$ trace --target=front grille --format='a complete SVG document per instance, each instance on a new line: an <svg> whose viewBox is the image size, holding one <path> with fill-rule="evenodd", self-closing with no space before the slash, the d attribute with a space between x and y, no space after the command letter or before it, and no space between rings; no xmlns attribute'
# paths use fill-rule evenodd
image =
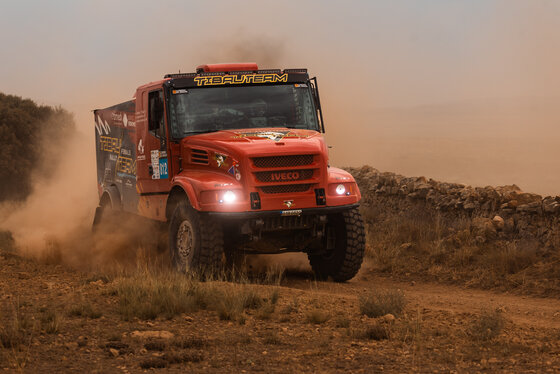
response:
<svg viewBox="0 0 560 374"><path fill-rule="evenodd" d="M300 166L309 165L313 163L313 155L288 155L284 156L274 156L253 158L253 162L255 167L260 168L272 168L281 167Z"/></svg>
<svg viewBox="0 0 560 374"><path fill-rule="evenodd" d="M304 180L312 178L313 174L313 169L307 169L303 170L291 170L256 172L256 177L259 182L288 182L295 181Z"/></svg>
<svg viewBox="0 0 560 374"><path fill-rule="evenodd" d="M268 186L264 186L260 187L264 193L271 194L289 193L304 192L308 190L313 184L291 184L289 185L282 185Z"/></svg>
<svg viewBox="0 0 560 374"><path fill-rule="evenodd" d="M304 229L312 227L314 217L311 215L304 215L300 216L295 216L273 217L269 217L264 220L264 225L262 228L263 231L276 231L290 229Z"/></svg>

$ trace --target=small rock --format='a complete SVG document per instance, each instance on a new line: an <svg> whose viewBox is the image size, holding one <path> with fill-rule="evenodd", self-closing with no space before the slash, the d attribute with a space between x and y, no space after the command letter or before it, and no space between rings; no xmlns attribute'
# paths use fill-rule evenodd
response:
<svg viewBox="0 0 560 374"><path fill-rule="evenodd" d="M492 224L493 224L496 230L503 230L505 226L505 223L503 218L498 215L496 215L492 220Z"/></svg>
<svg viewBox="0 0 560 374"><path fill-rule="evenodd" d="M77 348L79 344L76 342L67 342L69 343L65 343L64 346L69 350L71 350Z"/></svg>
<svg viewBox="0 0 560 374"><path fill-rule="evenodd" d="M109 348L109 351L113 357L115 357L119 356L119 352L118 350L113 348Z"/></svg>
<svg viewBox="0 0 560 374"><path fill-rule="evenodd" d="M170 339L174 337L174 334L168 331L162 331L132 331L131 336L135 338L146 339L153 338Z"/></svg>
<svg viewBox="0 0 560 374"><path fill-rule="evenodd" d="M387 314L382 317L382 319L386 322L390 322L388 323L395 321L395 316L392 314Z"/></svg>
<svg viewBox="0 0 560 374"><path fill-rule="evenodd" d="M400 245L400 249L401 251L405 251L413 249L414 245L413 243L407 242Z"/></svg>
<svg viewBox="0 0 560 374"><path fill-rule="evenodd" d="M83 347L87 345L88 343L88 338L83 336L79 336L77 342L77 343L79 347Z"/></svg>

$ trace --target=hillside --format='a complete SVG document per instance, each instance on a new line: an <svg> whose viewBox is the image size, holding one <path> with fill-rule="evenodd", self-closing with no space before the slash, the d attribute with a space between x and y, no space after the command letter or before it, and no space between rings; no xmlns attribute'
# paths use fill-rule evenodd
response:
<svg viewBox="0 0 560 374"><path fill-rule="evenodd" d="M38 105L31 100L1 93L0 95L0 202L8 200L23 200L30 194L33 188L33 181L39 177L43 178L50 176L54 169L57 160L63 157L64 140L74 133L75 127L72 115L63 108Z"/></svg>

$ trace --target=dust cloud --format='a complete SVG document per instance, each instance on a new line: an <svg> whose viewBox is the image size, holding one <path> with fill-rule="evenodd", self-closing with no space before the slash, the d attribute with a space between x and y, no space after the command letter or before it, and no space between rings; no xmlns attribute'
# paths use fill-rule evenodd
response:
<svg viewBox="0 0 560 374"><path fill-rule="evenodd" d="M94 235L92 231L93 216L98 202L98 195L96 187L96 170L93 132L93 128L88 135L78 132L67 134L57 139L45 139L41 145L43 158L49 162L54 171L50 176L42 176L38 169L31 194L24 202L5 202L0 207L0 231L10 231L15 241L17 249L21 254L54 264L64 264L85 270L94 270L98 269L119 271L128 266L135 266L140 256L143 262L150 261L158 261L150 251L155 245L148 239L157 237L157 228L153 223L138 219L129 219L118 225L118 229L105 227Z"/></svg>

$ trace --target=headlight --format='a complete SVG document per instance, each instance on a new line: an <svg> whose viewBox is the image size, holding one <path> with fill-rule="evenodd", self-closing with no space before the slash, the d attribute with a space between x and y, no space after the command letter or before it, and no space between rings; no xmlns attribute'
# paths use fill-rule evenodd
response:
<svg viewBox="0 0 560 374"><path fill-rule="evenodd" d="M336 188L336 193L339 195L343 195L346 191L346 189L344 185L343 184L339 184Z"/></svg>
<svg viewBox="0 0 560 374"><path fill-rule="evenodd" d="M230 190L227 190L223 195L223 196L222 200L226 203L231 203L235 201L236 200L236 196L234 192Z"/></svg>

